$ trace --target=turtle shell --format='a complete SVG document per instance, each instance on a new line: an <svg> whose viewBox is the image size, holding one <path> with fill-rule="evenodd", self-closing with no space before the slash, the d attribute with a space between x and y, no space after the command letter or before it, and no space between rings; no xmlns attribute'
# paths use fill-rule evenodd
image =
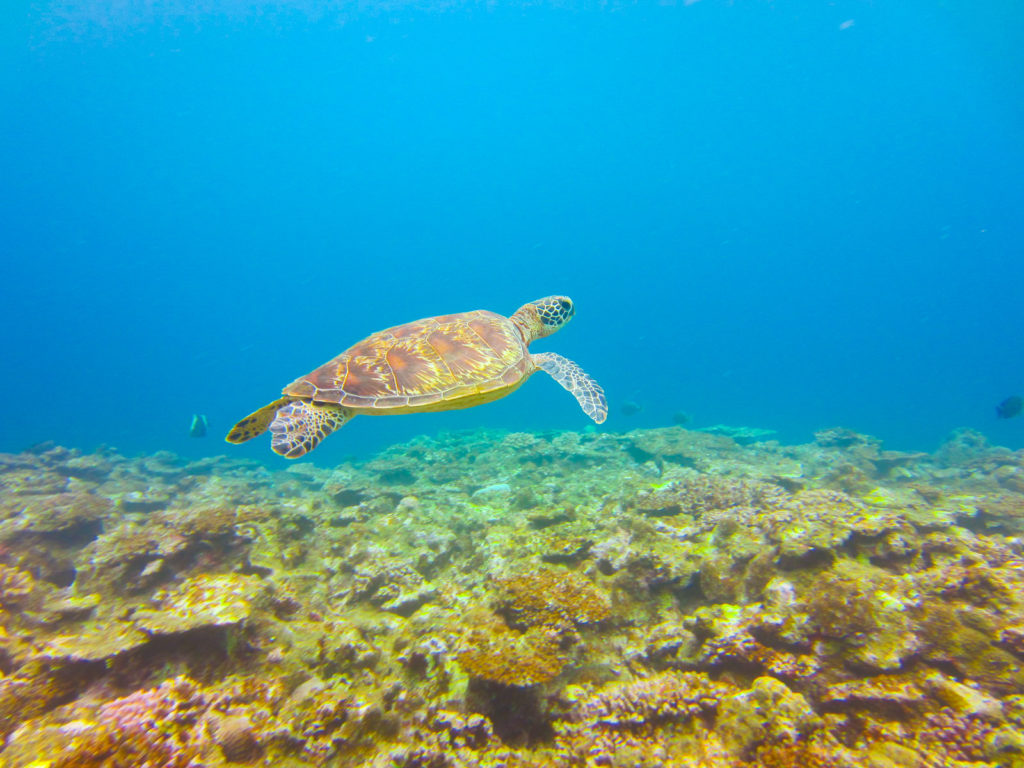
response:
<svg viewBox="0 0 1024 768"><path fill-rule="evenodd" d="M327 363L287 386L282 394L359 409L401 412L458 409L500 398L517 388L535 370L520 332L508 318L485 310L429 318L380 331L361 341Z"/></svg>

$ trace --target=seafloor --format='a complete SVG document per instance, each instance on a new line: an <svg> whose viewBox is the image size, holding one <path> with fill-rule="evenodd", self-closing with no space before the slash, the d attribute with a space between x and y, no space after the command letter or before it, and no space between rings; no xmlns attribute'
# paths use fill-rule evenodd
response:
<svg viewBox="0 0 1024 768"><path fill-rule="evenodd" d="M671 428L625 433L462 433L396 446L365 464L326 469L289 464L277 471L227 457L188 462L166 453L133 459L46 446L0 461L0 766L142 768L239 765L440 768L468 766L907 767L1024 766L1024 452L992 447L977 433L958 431L933 455L884 451L877 440L842 429L826 430L808 445L742 444L721 434Z"/></svg>

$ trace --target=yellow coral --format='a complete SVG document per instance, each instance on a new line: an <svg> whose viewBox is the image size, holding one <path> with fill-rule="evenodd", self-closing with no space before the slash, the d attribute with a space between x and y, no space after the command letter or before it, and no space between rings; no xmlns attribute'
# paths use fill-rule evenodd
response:
<svg viewBox="0 0 1024 768"><path fill-rule="evenodd" d="M235 624L247 618L251 610L251 599L258 585L254 579L237 574L202 575L191 578L171 591L165 591L158 595L159 608L137 611L134 617L136 626L145 631L158 634L180 632L199 627Z"/></svg>
<svg viewBox="0 0 1024 768"><path fill-rule="evenodd" d="M0 564L0 607L6 609L15 606L31 593L34 583L30 574L20 569Z"/></svg>

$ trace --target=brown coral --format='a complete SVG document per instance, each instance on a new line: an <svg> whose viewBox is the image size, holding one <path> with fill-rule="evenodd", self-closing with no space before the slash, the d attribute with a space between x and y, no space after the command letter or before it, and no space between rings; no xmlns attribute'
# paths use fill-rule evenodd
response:
<svg viewBox="0 0 1024 768"><path fill-rule="evenodd" d="M213 722L212 729L214 739L226 760L233 763L247 763L255 760L262 754L262 749L249 718L243 715L232 715L216 718Z"/></svg>
<svg viewBox="0 0 1024 768"><path fill-rule="evenodd" d="M563 571L546 568L538 568L530 570L520 570L498 580L499 596L497 603L497 611L505 617L511 626L519 628L542 627L565 629L575 626L594 623L609 618L611 606L608 597L590 582L571 571Z"/></svg>
<svg viewBox="0 0 1024 768"><path fill-rule="evenodd" d="M827 637L857 642L863 641L878 628L877 605L869 585L847 573L829 571L819 576L805 598L804 607L818 632Z"/></svg>
<svg viewBox="0 0 1024 768"><path fill-rule="evenodd" d="M752 764L766 768L860 768L865 764L837 741L829 734L817 730L810 738L800 740L768 741L758 746L753 755Z"/></svg>
<svg viewBox="0 0 1024 768"><path fill-rule="evenodd" d="M552 680L562 669L568 660L561 648L561 642L556 632L543 627L531 627L522 633L509 628L496 619L481 619L463 634L456 651L457 660L470 676L510 686L529 686Z"/></svg>

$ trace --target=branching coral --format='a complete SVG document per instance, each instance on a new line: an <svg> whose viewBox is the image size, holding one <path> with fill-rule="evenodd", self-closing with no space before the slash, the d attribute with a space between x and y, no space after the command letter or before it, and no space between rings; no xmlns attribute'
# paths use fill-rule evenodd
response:
<svg viewBox="0 0 1024 768"><path fill-rule="evenodd" d="M669 671L630 683L616 684L578 701L572 711L572 720L601 728L626 729L672 721L684 720L715 711L723 697L734 692L735 687L715 681L700 673Z"/></svg>
<svg viewBox="0 0 1024 768"><path fill-rule="evenodd" d="M778 638L786 623L777 616L764 613L759 606L740 607L728 605L700 608L685 621L687 625L703 642L691 652L689 658L676 660L702 669L735 668L765 672L789 680L812 676L820 670L821 662L815 655L787 650Z"/></svg>
<svg viewBox="0 0 1024 768"><path fill-rule="evenodd" d="M741 631L720 637L710 639L704 644L698 657L700 665L711 668L730 665L750 665L782 678L791 679L808 677L817 673L821 667L821 663L816 657L773 648L762 643L745 631Z"/></svg>
<svg viewBox="0 0 1024 768"><path fill-rule="evenodd" d="M700 515L717 510L725 510L737 507L751 507L772 508L780 505L787 495L776 485L700 474L690 475L657 489L639 494L630 506L648 516L664 516L680 514Z"/></svg>
<svg viewBox="0 0 1024 768"><path fill-rule="evenodd" d="M198 684L188 678L179 677L152 688L101 704L94 717L69 721L59 726L33 730L15 740L15 753L34 750L37 756L46 755L48 768L135 768L158 765L162 768L180 768L204 764L202 757L210 752L211 744L200 719L210 704Z"/></svg>
<svg viewBox="0 0 1024 768"><path fill-rule="evenodd" d="M598 730L575 724L559 724L553 752L549 759L539 764L538 768L561 768L568 766L583 768L707 768L740 768L746 764L730 753L713 732L703 728L699 722L692 721L682 724L666 724L664 728L648 727L637 730L610 729ZM528 764L522 768L534 768Z"/></svg>
<svg viewBox="0 0 1024 768"><path fill-rule="evenodd" d="M932 752L938 752L948 759L973 762L984 761L987 757L988 750L986 744L988 737L996 729L992 722L975 716L963 716L947 709L925 715L924 723L917 733L918 741Z"/></svg>
<svg viewBox="0 0 1024 768"><path fill-rule="evenodd" d="M494 739L494 732L488 719L478 714L471 714L467 715L449 710L441 709L434 712L429 722L429 728L433 731L443 735L446 747L459 748L464 747L479 748L485 746Z"/></svg>
<svg viewBox="0 0 1024 768"><path fill-rule="evenodd" d="M959 599L976 606L1004 613L1022 607L1018 604L1020 591L1024 584L1024 570L1018 561L1011 561L1005 565L992 567L985 563L976 562L964 565L956 563L934 568L919 575L916 581L920 588L944 600Z"/></svg>

